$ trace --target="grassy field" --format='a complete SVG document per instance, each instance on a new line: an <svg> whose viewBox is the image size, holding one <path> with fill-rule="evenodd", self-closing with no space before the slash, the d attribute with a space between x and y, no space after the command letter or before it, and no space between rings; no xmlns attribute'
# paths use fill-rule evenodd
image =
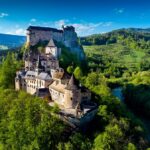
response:
<svg viewBox="0 0 150 150"><path fill-rule="evenodd" d="M138 67L141 61L145 58L146 54L145 51L141 50L134 50L130 49L127 47L120 44L112 44L108 45L104 45L96 46L97 45L91 46L84 46L84 50L86 55L90 62L98 62L96 63L103 61L109 61L109 62L114 64L126 66L127 68L134 67Z"/></svg>

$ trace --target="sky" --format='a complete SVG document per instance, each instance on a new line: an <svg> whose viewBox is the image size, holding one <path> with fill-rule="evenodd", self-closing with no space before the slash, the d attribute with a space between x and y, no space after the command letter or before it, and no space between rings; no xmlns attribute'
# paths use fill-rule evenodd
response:
<svg viewBox="0 0 150 150"><path fill-rule="evenodd" d="M150 0L0 0L0 33L12 34L21 35L25 35L26 28L31 25L36 26L44 26L48 27L61 28L62 25L72 25L76 28L76 32L77 32L79 36L84 36L92 34L109 32L109 31L121 28L128 28L132 27L139 28L150 28Z"/></svg>

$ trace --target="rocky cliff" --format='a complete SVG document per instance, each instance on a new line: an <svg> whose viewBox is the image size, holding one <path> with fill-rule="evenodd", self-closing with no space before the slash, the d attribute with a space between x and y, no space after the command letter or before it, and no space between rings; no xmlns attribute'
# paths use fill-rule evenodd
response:
<svg viewBox="0 0 150 150"><path fill-rule="evenodd" d="M78 37L73 26L68 26L64 27L64 25L61 30L55 29L56 28L43 27L33 26L29 26L27 30L27 43L32 46L36 45L39 41L49 41L51 38L59 42L63 43L66 47L70 48L71 51L75 53L79 56L79 58L83 59L84 57L84 53L82 48L78 43Z"/></svg>

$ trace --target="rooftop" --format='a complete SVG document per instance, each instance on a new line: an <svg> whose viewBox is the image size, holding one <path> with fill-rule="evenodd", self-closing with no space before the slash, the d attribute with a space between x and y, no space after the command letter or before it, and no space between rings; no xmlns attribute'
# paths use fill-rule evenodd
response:
<svg viewBox="0 0 150 150"><path fill-rule="evenodd" d="M54 28L47 27L33 26L29 26L27 29L27 31L35 30L39 30L42 31L40 30L45 31L49 31L58 32L62 33L64 29L65 30L71 30L75 31L75 28L72 26L65 26L64 25L63 30Z"/></svg>
<svg viewBox="0 0 150 150"><path fill-rule="evenodd" d="M38 78L44 80L50 80L51 78L48 73L42 72L38 75L37 79Z"/></svg>
<svg viewBox="0 0 150 150"><path fill-rule="evenodd" d="M55 47L55 45L53 39L50 39L49 43L48 43L47 47Z"/></svg>
<svg viewBox="0 0 150 150"><path fill-rule="evenodd" d="M64 32L61 30L59 30L55 28L46 27L34 26L29 26L27 29L28 31L33 30L38 30L47 31L60 32Z"/></svg>
<svg viewBox="0 0 150 150"><path fill-rule="evenodd" d="M54 90L57 91L61 92L59 93L64 93L64 92L66 85L65 84L61 84L60 81L54 81L49 87Z"/></svg>

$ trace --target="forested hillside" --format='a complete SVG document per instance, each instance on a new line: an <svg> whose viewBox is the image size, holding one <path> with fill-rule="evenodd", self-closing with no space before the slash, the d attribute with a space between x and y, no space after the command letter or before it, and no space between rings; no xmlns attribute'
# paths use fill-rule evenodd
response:
<svg viewBox="0 0 150 150"><path fill-rule="evenodd" d="M80 38L80 43L84 44L84 50L86 54L87 58L88 66L89 71L95 72L105 77L108 84L111 89L118 86L123 88L124 101L129 108L138 116L143 120L143 118L149 121L149 115L150 103L149 94L150 84L149 80L150 70L150 29L134 29L122 29L110 32L111 33L93 35L91 36ZM148 123L144 124L148 127L149 125Z"/></svg>
<svg viewBox="0 0 150 150"><path fill-rule="evenodd" d="M95 34L90 36L84 37L82 37L79 39L81 44L84 45L103 45L116 43L129 44L130 42L132 48L137 48L141 47L143 48L150 44L149 39L150 41L150 29L144 29L130 28L128 29L122 29L114 30L114 31L102 34ZM132 45L131 43L132 41Z"/></svg>
<svg viewBox="0 0 150 150"><path fill-rule="evenodd" d="M84 46L85 53L86 53L89 65L89 69L94 69L94 70L98 69L102 72L107 76L110 77L110 76L119 77L126 75L130 76L131 73L135 72L148 70L150 67L150 36L149 29L146 33L147 29L142 32L139 28L138 31L134 29L121 29L119 30L113 31L109 33L89 36L90 37L81 38L80 41Z"/></svg>
<svg viewBox="0 0 150 150"><path fill-rule="evenodd" d="M22 149L41 149L45 150L49 149L58 150L103 150L119 150L121 149L126 150L137 149L142 150L147 148L150 146L146 138L147 133L141 121L137 118L116 98L111 94L111 91L107 84L107 79L101 73L97 72L87 72L87 75L81 74L82 70L79 66L71 69L80 82L92 91L92 100L98 103L98 111L93 121L85 126L77 130L73 130L69 131L70 129L67 124L65 124L56 116L59 110L57 106L53 107L53 108L49 106L46 99L42 100L36 97L27 94L22 91L18 92L14 91L14 83L15 71L22 67L22 62L16 59L14 54L8 54L8 55L0 67L0 136L0 149L4 150L7 149L13 149L17 150Z"/></svg>
<svg viewBox="0 0 150 150"><path fill-rule="evenodd" d="M24 36L11 35L7 34L0 34L0 50L6 50L22 46L24 44L26 37Z"/></svg>

